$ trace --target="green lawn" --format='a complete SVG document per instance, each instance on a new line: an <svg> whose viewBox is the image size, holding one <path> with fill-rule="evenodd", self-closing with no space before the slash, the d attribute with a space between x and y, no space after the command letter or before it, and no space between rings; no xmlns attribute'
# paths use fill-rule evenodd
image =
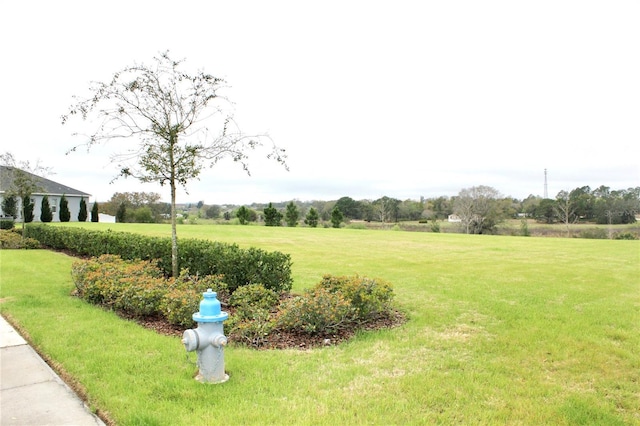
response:
<svg viewBox="0 0 640 426"><path fill-rule="evenodd" d="M324 273L364 275L383 278L394 284L397 302L410 318L404 326L391 330L363 333L344 345L306 351L260 351L230 346L224 352L230 380L223 385L203 385L193 380L195 354L186 355L179 338L163 337L68 296L73 287L69 272L72 259L62 254L43 251L1 251L1 310L28 333L32 342L85 388L91 405L120 425L231 424L577 424L640 424L640 241L506 237L368 230L182 225L177 232L180 238L208 238L292 254L295 291L315 284ZM169 225L86 224L74 225L169 236Z"/></svg>

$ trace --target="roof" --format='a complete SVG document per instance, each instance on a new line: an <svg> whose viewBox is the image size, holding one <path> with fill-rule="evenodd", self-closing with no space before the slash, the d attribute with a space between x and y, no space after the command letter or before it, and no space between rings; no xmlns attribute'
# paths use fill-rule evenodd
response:
<svg viewBox="0 0 640 426"><path fill-rule="evenodd" d="M34 195L40 194L57 195L71 195L89 197L91 194L81 191L45 178L33 174L20 169L16 169L32 177L40 189L34 191ZM14 167L6 166L0 166L0 193L4 193L12 187L13 181L13 175Z"/></svg>

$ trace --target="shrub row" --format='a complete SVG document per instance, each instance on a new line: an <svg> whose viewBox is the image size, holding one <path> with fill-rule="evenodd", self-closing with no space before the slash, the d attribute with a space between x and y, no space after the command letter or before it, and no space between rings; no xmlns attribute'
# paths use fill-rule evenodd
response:
<svg viewBox="0 0 640 426"><path fill-rule="evenodd" d="M158 316L164 316L169 323L187 327L193 325L192 314L198 311L203 292L208 288L216 291L220 300L228 300L228 291L220 276L192 277L184 271L176 278L165 278L161 270L154 262L125 260L115 255L104 255L88 260L80 260L73 263L71 273L76 289L76 295L89 303L99 305L140 318Z"/></svg>
<svg viewBox="0 0 640 426"><path fill-rule="evenodd" d="M259 285L245 287L231 296L231 305L236 308L236 314L230 321L231 328L229 335L233 340L259 346L268 340L270 334L282 331L315 335L334 334L346 329L353 329L366 324L391 313L392 307L393 291L391 285L385 281L356 276L347 276L337 277L326 274L319 283L297 296L288 295L280 300L276 299L276 295Z"/></svg>
<svg viewBox="0 0 640 426"><path fill-rule="evenodd" d="M238 245L195 239L179 240L178 261L181 269L186 269L192 275L223 275L230 292L235 291L238 287L253 283L261 283L267 288L277 292L290 291L292 284L290 255L279 252L268 252L257 248L241 249ZM171 239L166 237L154 237L131 233L88 230L80 228L56 227L44 225L29 225L26 229L27 236L36 239L45 246L59 250L68 250L83 256L97 257L104 254L115 254L127 260L154 260L166 276L171 276Z"/></svg>
<svg viewBox="0 0 640 426"><path fill-rule="evenodd" d="M240 287L232 295L220 275L198 277L190 275L184 269L178 278L164 278L161 270L154 262L125 260L115 255L103 255L97 258L75 261L72 267L72 275L78 296L91 303L100 305L138 317L163 315L169 323L183 327L193 327L192 314L198 311L203 292L209 287L217 292L218 298L223 305L230 305L234 311L225 326L231 340L259 347L267 342L271 334L283 331L311 334L327 334L362 325L390 312L393 293L390 283L363 277L335 277L327 274L317 285L298 296L273 291L260 284L252 284Z"/></svg>

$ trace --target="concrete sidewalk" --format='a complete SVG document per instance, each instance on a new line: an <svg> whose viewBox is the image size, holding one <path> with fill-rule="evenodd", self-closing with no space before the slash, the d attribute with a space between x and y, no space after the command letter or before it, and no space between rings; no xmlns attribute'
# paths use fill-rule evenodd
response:
<svg viewBox="0 0 640 426"><path fill-rule="evenodd" d="M0 425L40 426L47 425L57 426L64 425L82 426L89 425L104 425L104 423L87 408L84 403L62 380L27 343L4 318L0 316Z"/></svg>

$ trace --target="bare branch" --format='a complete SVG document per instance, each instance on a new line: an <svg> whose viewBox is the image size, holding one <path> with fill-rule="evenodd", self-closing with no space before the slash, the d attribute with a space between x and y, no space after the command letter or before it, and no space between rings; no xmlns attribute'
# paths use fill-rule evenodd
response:
<svg viewBox="0 0 640 426"><path fill-rule="evenodd" d="M287 169L285 150L277 147L268 135L246 135L240 131L230 112L231 102L218 93L227 86L224 80L200 71L193 74L181 71L184 60L172 60L167 51L153 58L153 65L135 64L115 73L109 83L95 82L90 85L91 96L86 99L74 98L75 102L61 118L64 125L74 116L79 116L84 120L95 120L97 129L80 144L68 150L73 153L80 145L89 149L95 144L114 140L134 138L138 143L136 149L129 149L111 156L111 160L119 169L118 177L133 177L143 182L157 182L163 185L168 183L171 191L172 219L172 238L175 242L175 186L180 185L185 189L190 180L197 179L204 166L212 167L219 161L228 158L241 164L243 170L249 173L248 152L264 146L268 141L271 146L266 158L275 160ZM219 128L220 132L212 132L209 128Z"/></svg>

